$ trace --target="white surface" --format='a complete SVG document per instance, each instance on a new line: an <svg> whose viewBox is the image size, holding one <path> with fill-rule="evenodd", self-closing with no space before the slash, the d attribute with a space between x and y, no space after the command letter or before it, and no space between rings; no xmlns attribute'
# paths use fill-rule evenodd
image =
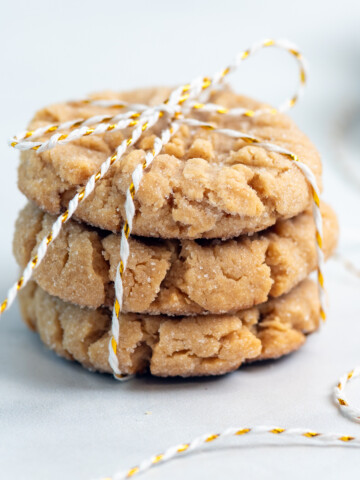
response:
<svg viewBox="0 0 360 480"><path fill-rule="evenodd" d="M360 195L341 173L332 145L334 126L343 108L360 102L360 36L359 31L360 7L357 1L343 1L335 8L324 2L183 1L177 4L172 2L66 1L56 4L43 1L22 1L0 4L0 61L2 68L0 79L0 155L1 161L0 194L1 233L0 242L0 293L5 294L7 286L16 278L16 266L11 257L11 240L16 212L25 201L16 190L17 154L6 146L7 137L22 129L37 107L54 101L82 97L91 91L107 88L119 89L152 84L174 84L187 81L197 75L211 73L227 63L237 51L264 37L286 37L298 44L310 61L309 85L305 97L292 115L318 146L324 157L325 179L325 198L331 200L339 214L343 233L340 250L360 264L360 216L358 212ZM204 432L221 430L230 425L272 424L291 427L306 426L319 431L332 431L360 435L360 426L351 423L341 416L331 401L332 388L338 376L360 362L359 341L360 330L358 296L360 283L332 262L326 270L330 302L329 320L322 332L312 336L301 351L283 360L245 368L223 378L187 381L144 378L120 386L109 377L88 373L78 366L59 359L42 347L40 341L21 324L16 306L0 322L0 478L48 480L72 479L85 480L111 474L119 468L126 468L172 444L188 440ZM173 462L145 474L142 478L162 479L233 478L243 475L250 479L267 478L339 478L343 471L350 478L357 478L360 465L360 451L355 449L294 447L225 448L211 455L204 453ZM284 54L264 52L247 62L233 80L238 90L275 103L292 93L297 76L294 62ZM352 386L351 399L359 398L359 383ZM269 57L278 62L278 70L269 71ZM245 438L239 438L235 444L244 444Z"/></svg>

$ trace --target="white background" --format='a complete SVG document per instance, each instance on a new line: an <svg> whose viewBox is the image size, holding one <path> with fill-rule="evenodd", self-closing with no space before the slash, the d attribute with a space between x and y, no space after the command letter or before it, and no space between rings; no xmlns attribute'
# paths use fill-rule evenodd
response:
<svg viewBox="0 0 360 480"><path fill-rule="evenodd" d="M323 155L326 199L331 201L340 216L342 231L340 251L360 264L359 246L360 242L359 188L346 176L335 133L349 110L360 106L360 5L358 1L180 1L44 1L3 1L0 8L0 293L4 296L7 288L16 277L17 269L11 255L11 241L16 214L26 200L16 191L17 153L7 147L6 139L24 127L36 109L51 102L83 97L89 92L108 88L121 89L154 84L177 85L201 74L211 74L226 64L238 52L261 38L286 37L298 44L309 60L311 68L306 96L291 114L316 144ZM330 304L329 320L322 332L311 337L302 351L283 360L245 368L223 378L187 381L144 378L119 386L110 377L91 374L79 367L60 360L43 348L38 339L21 324L16 306L0 320L0 478L46 480L84 480L109 475L118 469L129 467L153 453L159 453L172 444L185 441L205 432L222 430L230 425L272 424L291 427L302 426L321 431L332 431L360 435L360 427L345 420L331 402L331 390L339 375L359 362L360 310L358 299L360 283L333 261L326 270ZM150 479L245 478L358 478L360 455L357 449L258 446L254 447L227 448L212 454L203 453L175 461L143 476ZM232 80L237 90L277 104L293 92L297 79L296 63L285 54L268 50L247 61ZM360 154L353 153L354 167L360 169ZM360 390L355 384L350 395L355 400ZM231 445L244 445L246 439L242 438Z"/></svg>

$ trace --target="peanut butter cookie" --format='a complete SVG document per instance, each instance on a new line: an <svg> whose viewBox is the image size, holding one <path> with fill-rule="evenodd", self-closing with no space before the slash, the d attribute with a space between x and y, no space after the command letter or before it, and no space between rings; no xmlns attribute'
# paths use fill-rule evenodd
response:
<svg viewBox="0 0 360 480"><path fill-rule="evenodd" d="M177 315L185 315L209 313L231 313L267 301L269 297L277 297L289 291L309 274L317 265L314 224L311 211L306 211L296 217L278 222L265 232L224 241L214 240L170 240L130 238L130 257L124 279L124 297L123 310L127 312ZM34 272L34 279L47 292L69 302L94 308L104 305L112 306L114 299L114 280L119 258L119 235L101 231L73 221L68 221L59 236L49 248L44 260ZM48 234L54 218L44 213L32 204L28 204L21 213L17 221L13 249L18 263L23 268L30 259L41 239ZM337 242L338 228L335 214L328 205L322 204L322 213L324 228L323 248L326 258L333 252Z"/></svg>
<svg viewBox="0 0 360 480"><path fill-rule="evenodd" d="M133 234L151 237L192 239L197 238L228 238L265 229L279 220L296 216L311 205L312 197L308 183L295 163L281 155L204 129L192 129L183 125L154 161L144 177L135 199L136 213L133 225ZM21 153L18 187L30 199L47 212L57 214L65 208L75 193L113 152L130 131L117 131L95 136L88 136L41 153L30 150ZM164 119L147 133L115 164L98 184L94 192L76 210L77 218L92 225L116 232L123 224L125 193L130 183L130 176L136 165L144 161L145 151L152 148L154 137L166 125ZM309 140L288 117L282 114L265 113L254 117L233 117L198 112L191 115L206 121L215 122L218 126L240 130L293 151L313 172L320 185L321 163L318 152ZM30 129L78 118L88 118L97 114L115 115L120 110L81 103L69 103L50 106L39 111L30 123ZM106 92L92 97L114 99L153 105L164 101L170 90L165 88L154 88L122 93ZM229 90L212 93L210 101L229 108L240 107L256 110L265 107L260 103L236 94Z"/></svg>
<svg viewBox="0 0 360 480"><path fill-rule="evenodd" d="M245 362L277 358L298 349L305 341L306 335L317 329L319 322L319 303L317 286L307 278L289 293L283 296L247 310L240 311L232 315L183 317L152 316L137 314L128 314L121 317L118 350L119 366L124 373L132 373L143 372L148 369L155 376L183 376L220 375L236 369ZM61 356L79 362L88 369L104 372L112 372L108 362L108 344L110 336L111 313L109 309L104 308L93 310L72 305L49 295L32 281L20 292L20 305L24 321L33 329L37 331L45 345Z"/></svg>

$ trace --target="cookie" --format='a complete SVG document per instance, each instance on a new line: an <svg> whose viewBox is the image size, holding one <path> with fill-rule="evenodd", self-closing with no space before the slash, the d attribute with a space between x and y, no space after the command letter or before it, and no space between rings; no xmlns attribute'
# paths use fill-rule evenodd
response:
<svg viewBox="0 0 360 480"><path fill-rule="evenodd" d="M152 240L141 238L130 238L130 258L124 278L124 312L176 315L211 313L227 313L250 307L287 292L308 275L317 265L314 225L311 211L307 211L294 218L280 221L267 232L225 241L205 240ZM34 278L41 287L50 294L72 303L95 308L105 305L112 305L114 300L114 280L119 258L119 235L99 231L70 220L49 249L44 260L34 272ZM18 263L23 268L35 252L38 244L48 233L54 218L29 203L20 214L16 224L13 248ZM335 250L338 234L338 227L335 213L328 205L322 204L322 212L324 227L324 251L326 258Z"/></svg>
<svg viewBox="0 0 360 480"><path fill-rule="evenodd" d="M121 370L125 373L145 372L148 368L154 376L181 376L220 375L236 369L245 362L277 358L296 350L305 342L306 335L317 329L319 322L319 303L317 286L307 278L288 294L253 308L241 311L233 315L182 317L150 316L138 314L123 315L120 322L120 337L118 347L118 357ZM61 356L79 362L88 369L104 372L112 372L108 363L108 344L110 336L111 311L105 308L93 310L72 305L48 294L34 283L30 282L20 294L20 305L23 318L30 327L38 332L44 344Z"/></svg>
<svg viewBox="0 0 360 480"><path fill-rule="evenodd" d="M205 129L191 129L183 125L153 162L143 179L135 199L136 213L133 224L133 234L148 237L193 239L198 238L229 238L262 230L272 225L278 220L296 216L312 204L311 190L304 176L294 162L279 154L272 153L241 140L236 140ZM130 130L86 137L41 153L30 150L22 152L18 175L18 186L26 196L47 212L57 214L63 210L76 192L125 138L129 138ZM166 126L163 120L142 137L120 161L113 165L105 178L98 182L96 189L76 210L77 218L94 226L115 232L121 228L124 216L125 193L130 183L130 176L137 164L143 163L146 149L152 149L154 137ZM313 172L320 186L321 180L321 162L318 152L309 140L288 117L282 114L265 113L254 117L234 117L217 114L196 112L191 116L216 123L220 127L236 129L293 151ZM29 129L77 118L86 118L98 114L116 115L120 109L99 107L83 103L68 103L49 106L39 111L30 123ZM154 88L122 93L93 94L94 98L118 99L155 105L164 100L170 91L165 88ZM260 103L236 94L229 90L212 93L210 101L229 108L242 107L255 110L265 107Z"/></svg>

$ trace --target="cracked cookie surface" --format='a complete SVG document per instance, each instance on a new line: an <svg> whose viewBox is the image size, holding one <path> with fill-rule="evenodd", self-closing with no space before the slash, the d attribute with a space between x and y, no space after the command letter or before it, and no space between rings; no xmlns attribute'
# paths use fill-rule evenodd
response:
<svg viewBox="0 0 360 480"><path fill-rule="evenodd" d="M299 348L305 341L307 334L316 330L319 324L319 301L317 287L311 280L306 279L286 295L247 310L240 311L232 315L181 317L152 316L137 314L125 314L120 319L120 334L117 353L122 373L138 373L149 369L154 376L182 376L219 375L237 369L242 363L281 357ZM112 372L108 362L108 346L111 324L111 311L105 308L93 310L76 306L51 296L31 281L19 294L20 306L23 318L29 327L37 331L45 345L61 356L79 362L88 369L104 372Z"/></svg>
<svg viewBox="0 0 360 480"><path fill-rule="evenodd" d="M128 312L176 315L234 312L267 301L269 297L277 297L287 292L307 276L317 265L314 224L311 211L307 211L294 218L278 222L266 232L225 241L213 240L158 240L130 238L130 255L124 279L124 296L123 311ZM44 260L34 272L34 278L41 287L50 294L72 303L95 308L105 305L112 306L114 299L114 281L119 258L119 235L94 229L70 220L64 226L59 236L49 248ZM17 262L23 268L35 253L38 243L49 233L54 217L44 213L32 204L28 204L19 215L16 225L13 247ZM337 242L338 228L335 213L328 205L322 203L322 214L324 226L324 251L326 258L333 252Z"/></svg>
<svg viewBox="0 0 360 480"><path fill-rule="evenodd" d="M145 174L135 199L136 212L133 224L133 234L149 237L174 238L228 238L265 229L279 220L296 216L311 205L312 199L310 188L304 176L293 162L283 156L246 143L242 140L235 140L204 129L190 129L183 125ZM18 183L21 191L39 206L50 213L55 214L63 210L76 192L79 185L83 185L130 132L126 131L86 137L39 154L31 150L21 153ZM136 165L144 161L145 151L152 148L154 137L165 125L163 118L159 125L153 128L118 162L113 165L108 173L97 185L96 189L77 209L76 218L100 228L116 232L120 229L124 216L125 193L130 181L130 176ZM237 118L197 112L193 116L208 121L215 122L218 126L240 130L291 150L312 170L319 185L321 182L321 161L315 147L286 115L265 113L258 116ZM39 111L29 125L30 129L78 118L88 118L99 113L115 115L119 110L92 106L82 103L55 104ZM107 98L155 105L165 100L171 90L164 88L152 88L117 94L112 92L94 95L93 98ZM210 101L229 108L242 107L254 110L265 107L262 104L234 93L229 90L212 93Z"/></svg>

